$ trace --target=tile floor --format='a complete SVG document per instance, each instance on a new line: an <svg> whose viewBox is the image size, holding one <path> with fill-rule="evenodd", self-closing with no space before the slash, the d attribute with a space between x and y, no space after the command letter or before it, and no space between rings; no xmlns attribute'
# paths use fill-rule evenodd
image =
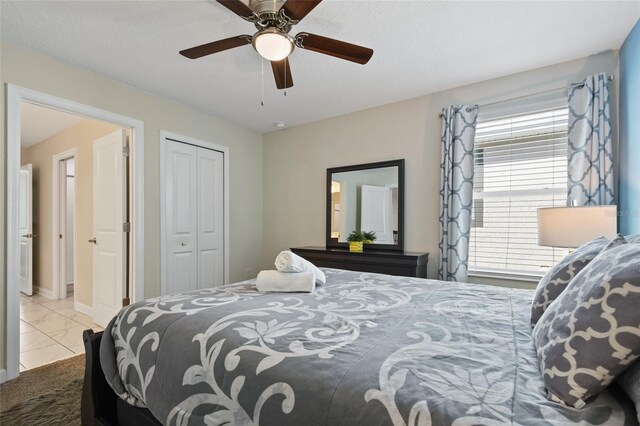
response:
<svg viewBox="0 0 640 426"><path fill-rule="evenodd" d="M104 329L93 323L92 318L74 310L73 295L66 299L52 300L38 294L28 297L20 293L20 372L85 352L81 334L86 328L91 328L95 331L100 331Z"/></svg>

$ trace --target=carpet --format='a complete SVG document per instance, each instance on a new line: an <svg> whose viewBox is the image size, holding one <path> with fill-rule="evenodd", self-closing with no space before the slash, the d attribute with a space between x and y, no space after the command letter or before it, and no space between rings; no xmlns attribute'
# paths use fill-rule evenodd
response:
<svg viewBox="0 0 640 426"><path fill-rule="evenodd" d="M85 356L80 355L20 373L20 377L0 385L0 424L9 426L32 425L52 425L69 426L81 424L80 415L81 396L84 372Z"/></svg>

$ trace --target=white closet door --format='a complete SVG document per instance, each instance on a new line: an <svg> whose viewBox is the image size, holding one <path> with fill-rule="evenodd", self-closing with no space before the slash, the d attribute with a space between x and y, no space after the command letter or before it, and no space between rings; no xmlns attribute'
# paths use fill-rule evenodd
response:
<svg viewBox="0 0 640 426"><path fill-rule="evenodd" d="M198 165L197 169L198 175L198 195L197 199L198 205L198 288L204 288L221 286L224 282L224 234L223 230L224 198L224 181L223 153L198 147L197 151Z"/></svg>
<svg viewBox="0 0 640 426"><path fill-rule="evenodd" d="M168 294L192 290L198 288L198 215L197 192L198 188L197 157L197 150L195 146L175 142L167 141L166 146L165 165L163 173L165 181L165 235L164 242L165 246L166 278L165 293Z"/></svg>

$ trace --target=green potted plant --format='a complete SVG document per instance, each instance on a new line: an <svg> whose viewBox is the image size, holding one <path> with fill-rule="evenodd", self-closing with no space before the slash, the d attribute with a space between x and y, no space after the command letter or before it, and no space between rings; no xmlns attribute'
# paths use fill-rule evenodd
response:
<svg viewBox="0 0 640 426"><path fill-rule="evenodd" d="M371 244L377 239L376 232L374 231L370 231L366 232L363 232L363 234L365 238L364 243L367 244Z"/></svg>
<svg viewBox="0 0 640 426"><path fill-rule="evenodd" d="M347 240L349 243L349 250L352 252L363 252L363 244L365 240L364 232L360 231L354 230L347 236Z"/></svg>

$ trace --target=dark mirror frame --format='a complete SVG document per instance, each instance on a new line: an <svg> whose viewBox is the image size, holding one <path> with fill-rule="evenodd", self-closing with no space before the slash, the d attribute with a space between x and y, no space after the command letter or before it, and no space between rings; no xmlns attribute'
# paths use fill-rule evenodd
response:
<svg viewBox="0 0 640 426"><path fill-rule="evenodd" d="M332 174L380 168L394 167L398 167L398 233L397 244L367 244L364 252L373 250L396 251L404 252L404 206L405 202L404 179L404 159L395 160L347 166L337 167L327 169L326 206L326 248L348 248L348 243L343 243L331 238L331 192Z"/></svg>

